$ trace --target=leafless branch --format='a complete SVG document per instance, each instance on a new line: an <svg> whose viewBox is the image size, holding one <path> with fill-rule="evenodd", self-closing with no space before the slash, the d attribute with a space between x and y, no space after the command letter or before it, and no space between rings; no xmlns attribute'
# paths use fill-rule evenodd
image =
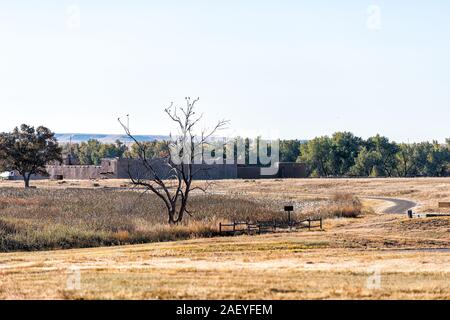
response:
<svg viewBox="0 0 450 320"><path fill-rule="evenodd" d="M195 130L203 117L203 114L197 116L195 110L195 106L199 98L192 100L190 97L186 97L186 106L178 108L172 103L164 111L173 122L177 124L179 135L171 139L167 146L169 150L169 154L166 158L152 159L148 159L147 154L146 146L137 140L131 133L128 127L121 122L120 117L118 120L128 137L136 144L138 151L138 157L145 174L137 175L132 174L130 166L128 168L129 176L133 185L143 187L146 191L150 191L158 196L164 203L167 209L170 224L181 222L185 213L192 217L192 214L188 207L189 196L191 191L199 190L205 192L211 183L206 183L205 186L192 186L192 182L201 171L207 171L209 168L195 168L193 164L196 156L196 148L200 146L203 153L204 144L209 144L209 141L216 132L226 127L229 122L225 120L221 120L210 130L205 129L201 131L200 139L198 140ZM175 156L189 156L187 163L175 164L172 160L175 155L172 150L180 153ZM166 171L161 174L159 168L154 166L153 161L165 167ZM201 159L203 163L203 155Z"/></svg>

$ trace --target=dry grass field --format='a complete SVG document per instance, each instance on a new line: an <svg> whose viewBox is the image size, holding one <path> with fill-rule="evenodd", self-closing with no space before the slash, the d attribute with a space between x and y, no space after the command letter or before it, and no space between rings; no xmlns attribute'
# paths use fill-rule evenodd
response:
<svg viewBox="0 0 450 320"><path fill-rule="evenodd" d="M190 210L192 217L186 215L182 224L171 226L167 224L164 205L154 194L104 188L96 189L34 189L0 188L0 252L4 251L63 249L144 243L219 236L219 222L226 223L233 221L279 220L287 218L282 209L284 203L276 199L253 199L246 197L215 194L195 194L191 197ZM330 198L307 198L297 201L298 216L311 217L355 217L362 214L362 207L359 200L350 195L336 195Z"/></svg>
<svg viewBox="0 0 450 320"><path fill-rule="evenodd" d="M279 179L257 180L226 180L216 181L209 189L211 193L218 194L242 195L254 199L280 199L284 201L295 201L295 199L303 199L307 196L315 198L316 197L330 196L339 193L361 196L390 197L394 198L409 199L418 202L417 212L437 211L436 205L437 201L450 201L450 178L395 178L329 179ZM87 188L94 189L111 188L115 189L131 187L127 180L97 180L93 181L85 180L59 181L42 180L30 182L39 188L62 189L72 189ZM24 185L22 181L0 181L0 188L9 187L20 188ZM204 182L196 182L201 184Z"/></svg>
<svg viewBox="0 0 450 320"><path fill-rule="evenodd" d="M294 180L219 181L211 188L208 203L197 203L202 220L213 216L215 220L225 219L232 214L241 216L241 203L245 216L253 212L263 215L279 214L278 207L286 203L293 203L298 211L310 214L338 205L342 195L350 194L362 198L364 214L356 218L337 218L332 216L325 221L325 231L279 232L267 235L202 238L203 234L187 236L194 239L144 244L64 250L0 253L0 298L79 299L140 299L227 298L252 299L450 299L450 218L407 219L406 214L397 215L381 213L390 203L365 197L388 197L412 200L418 204L414 211L437 212L437 201L450 201L450 179L301 179ZM110 195L112 187L125 187L125 181L98 181L95 187L91 181L69 181L64 184L48 182L34 182L38 187L31 196L26 196L23 201L36 201L25 205L6 203L8 197L1 196L0 215L1 220L28 219L35 230L42 230L52 221L58 221L60 213L69 221L75 214L73 229L102 230L111 235L118 231L110 228L120 222L120 212L113 213L110 220L100 223L108 213L120 203L126 207L127 199L140 196L124 191L115 190L109 206L99 205L96 211L100 228L83 225L83 211L48 204L44 206L37 199L48 199L47 191L54 193L56 203L63 193L71 194L73 204L77 198L72 192L89 194L93 191ZM123 218L123 224L129 226L129 235L137 225L150 233L151 229L148 225L156 222L137 209L132 216ZM18 182L1 182L0 192L21 193ZM225 213L218 209L217 203L229 205L233 202L237 205ZM47 219L38 228L36 210Z"/></svg>

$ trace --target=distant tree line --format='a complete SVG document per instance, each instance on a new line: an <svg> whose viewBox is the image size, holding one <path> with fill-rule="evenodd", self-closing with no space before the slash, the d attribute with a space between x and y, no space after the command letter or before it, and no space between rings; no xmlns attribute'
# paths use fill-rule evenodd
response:
<svg viewBox="0 0 450 320"><path fill-rule="evenodd" d="M330 136L317 137L309 141L293 140L281 140L279 147L279 161L284 162L301 162L306 164L308 176L315 177L437 177L450 176L450 137L445 144L441 144L436 141L416 143L398 143L390 141L387 137L376 135L365 140L348 132L337 132ZM45 164L60 162L69 156L76 163L84 165L99 165L102 158L139 158L144 156L148 159L158 157L166 157L169 153L169 141L151 141L136 143L128 146L118 140L114 143L103 143L97 140L90 140L86 142L59 145L53 133L48 128L42 127L35 128L24 124L8 133L0 133L0 171L15 170L24 177L25 185L29 186L30 177L34 174L46 175ZM250 143L250 139L237 137L235 141L240 140L245 146L245 163L248 163L249 155L257 149L258 143ZM235 144L235 158L237 153Z"/></svg>
<svg viewBox="0 0 450 320"><path fill-rule="evenodd" d="M75 160L80 164L85 165L99 165L102 158L116 158L114 157L122 158L127 150L127 147L121 142L117 140L115 143L103 143L95 139L91 139L86 142L65 144L63 146L63 155L68 156Z"/></svg>
<svg viewBox="0 0 450 320"><path fill-rule="evenodd" d="M450 175L450 139L446 139L446 144L441 144L436 141L416 143L396 143L383 136L377 135L366 140L356 136L349 132L338 132L330 136L317 137L299 146L299 155L296 161L303 162L307 165L309 175L315 177L325 177L329 176L338 177L348 176L363 177L415 177L419 176L430 177L441 177Z"/></svg>
<svg viewBox="0 0 450 320"><path fill-rule="evenodd" d="M436 141L416 143L398 143L391 141L386 137L378 135L365 139L360 138L349 132L338 132L330 136L317 137L309 141L293 140L281 140L279 147L279 158L281 162L301 162L306 164L308 176L315 177L415 177L419 176L430 177L450 176L450 139L446 139L446 144L441 144ZM136 143L128 147L119 141L112 143L102 143L96 140L90 140L82 143L68 144L63 145L63 154L70 154L78 160L80 164L88 165L92 164L98 165L102 158L139 158L139 148ZM162 157L166 156L169 152L167 141L149 141L140 143L144 149L147 158ZM256 146L244 138L246 162L248 161L249 153Z"/></svg>
<svg viewBox="0 0 450 320"><path fill-rule="evenodd" d="M67 143L63 145L63 156L69 156L81 165L98 165L101 163L101 159L106 158L138 158L139 154L139 146L135 143L129 147L117 139L114 143L103 143L95 139L91 139L86 142L76 143ZM139 143L144 149L147 157L149 158L160 157L168 153L168 145L166 141L148 141Z"/></svg>

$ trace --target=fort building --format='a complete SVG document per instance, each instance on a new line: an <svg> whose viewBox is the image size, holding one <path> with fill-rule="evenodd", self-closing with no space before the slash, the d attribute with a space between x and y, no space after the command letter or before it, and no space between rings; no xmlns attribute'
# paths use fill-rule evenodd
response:
<svg viewBox="0 0 450 320"><path fill-rule="evenodd" d="M71 164L75 162L66 159L60 164L47 165L47 170L50 179L55 179L59 180L63 179L74 180L97 179L129 179L130 175L135 178L150 179L149 171L145 166L142 160L125 158L109 158L102 159L100 165L87 165ZM306 169L305 165L301 163L285 162L280 162L275 164L278 168L277 173L271 176L261 175L261 168L256 166L229 164L193 164L193 170L196 172L195 179L200 180L240 179L283 178L306 178ZM162 158L159 158L150 160L150 164L157 173L160 178L165 179L171 178L173 174Z"/></svg>

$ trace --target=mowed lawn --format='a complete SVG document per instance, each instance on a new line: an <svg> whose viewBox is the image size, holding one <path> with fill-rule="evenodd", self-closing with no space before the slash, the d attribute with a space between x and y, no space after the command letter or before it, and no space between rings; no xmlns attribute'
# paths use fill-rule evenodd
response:
<svg viewBox="0 0 450 320"><path fill-rule="evenodd" d="M0 253L0 298L108 299L112 298L129 299L239 298L244 299L342 299L365 298L388 299L450 299L450 218L407 219L405 215L382 215L378 210L387 204L380 201L365 200L365 205L374 208L374 213L369 210L361 217L349 219L335 218L325 220L325 230L276 233L257 236L213 237L168 242L66 250ZM450 179L408 179L342 180L340 189L338 180L285 180L283 181L242 181L238 192L230 182L220 182L215 188L215 193L233 194L253 202L265 194L266 198L279 200L282 196L294 201L306 196L323 197L339 191L346 192L352 190L359 195L393 196L418 201L418 211L431 211L433 204L449 196Z"/></svg>

